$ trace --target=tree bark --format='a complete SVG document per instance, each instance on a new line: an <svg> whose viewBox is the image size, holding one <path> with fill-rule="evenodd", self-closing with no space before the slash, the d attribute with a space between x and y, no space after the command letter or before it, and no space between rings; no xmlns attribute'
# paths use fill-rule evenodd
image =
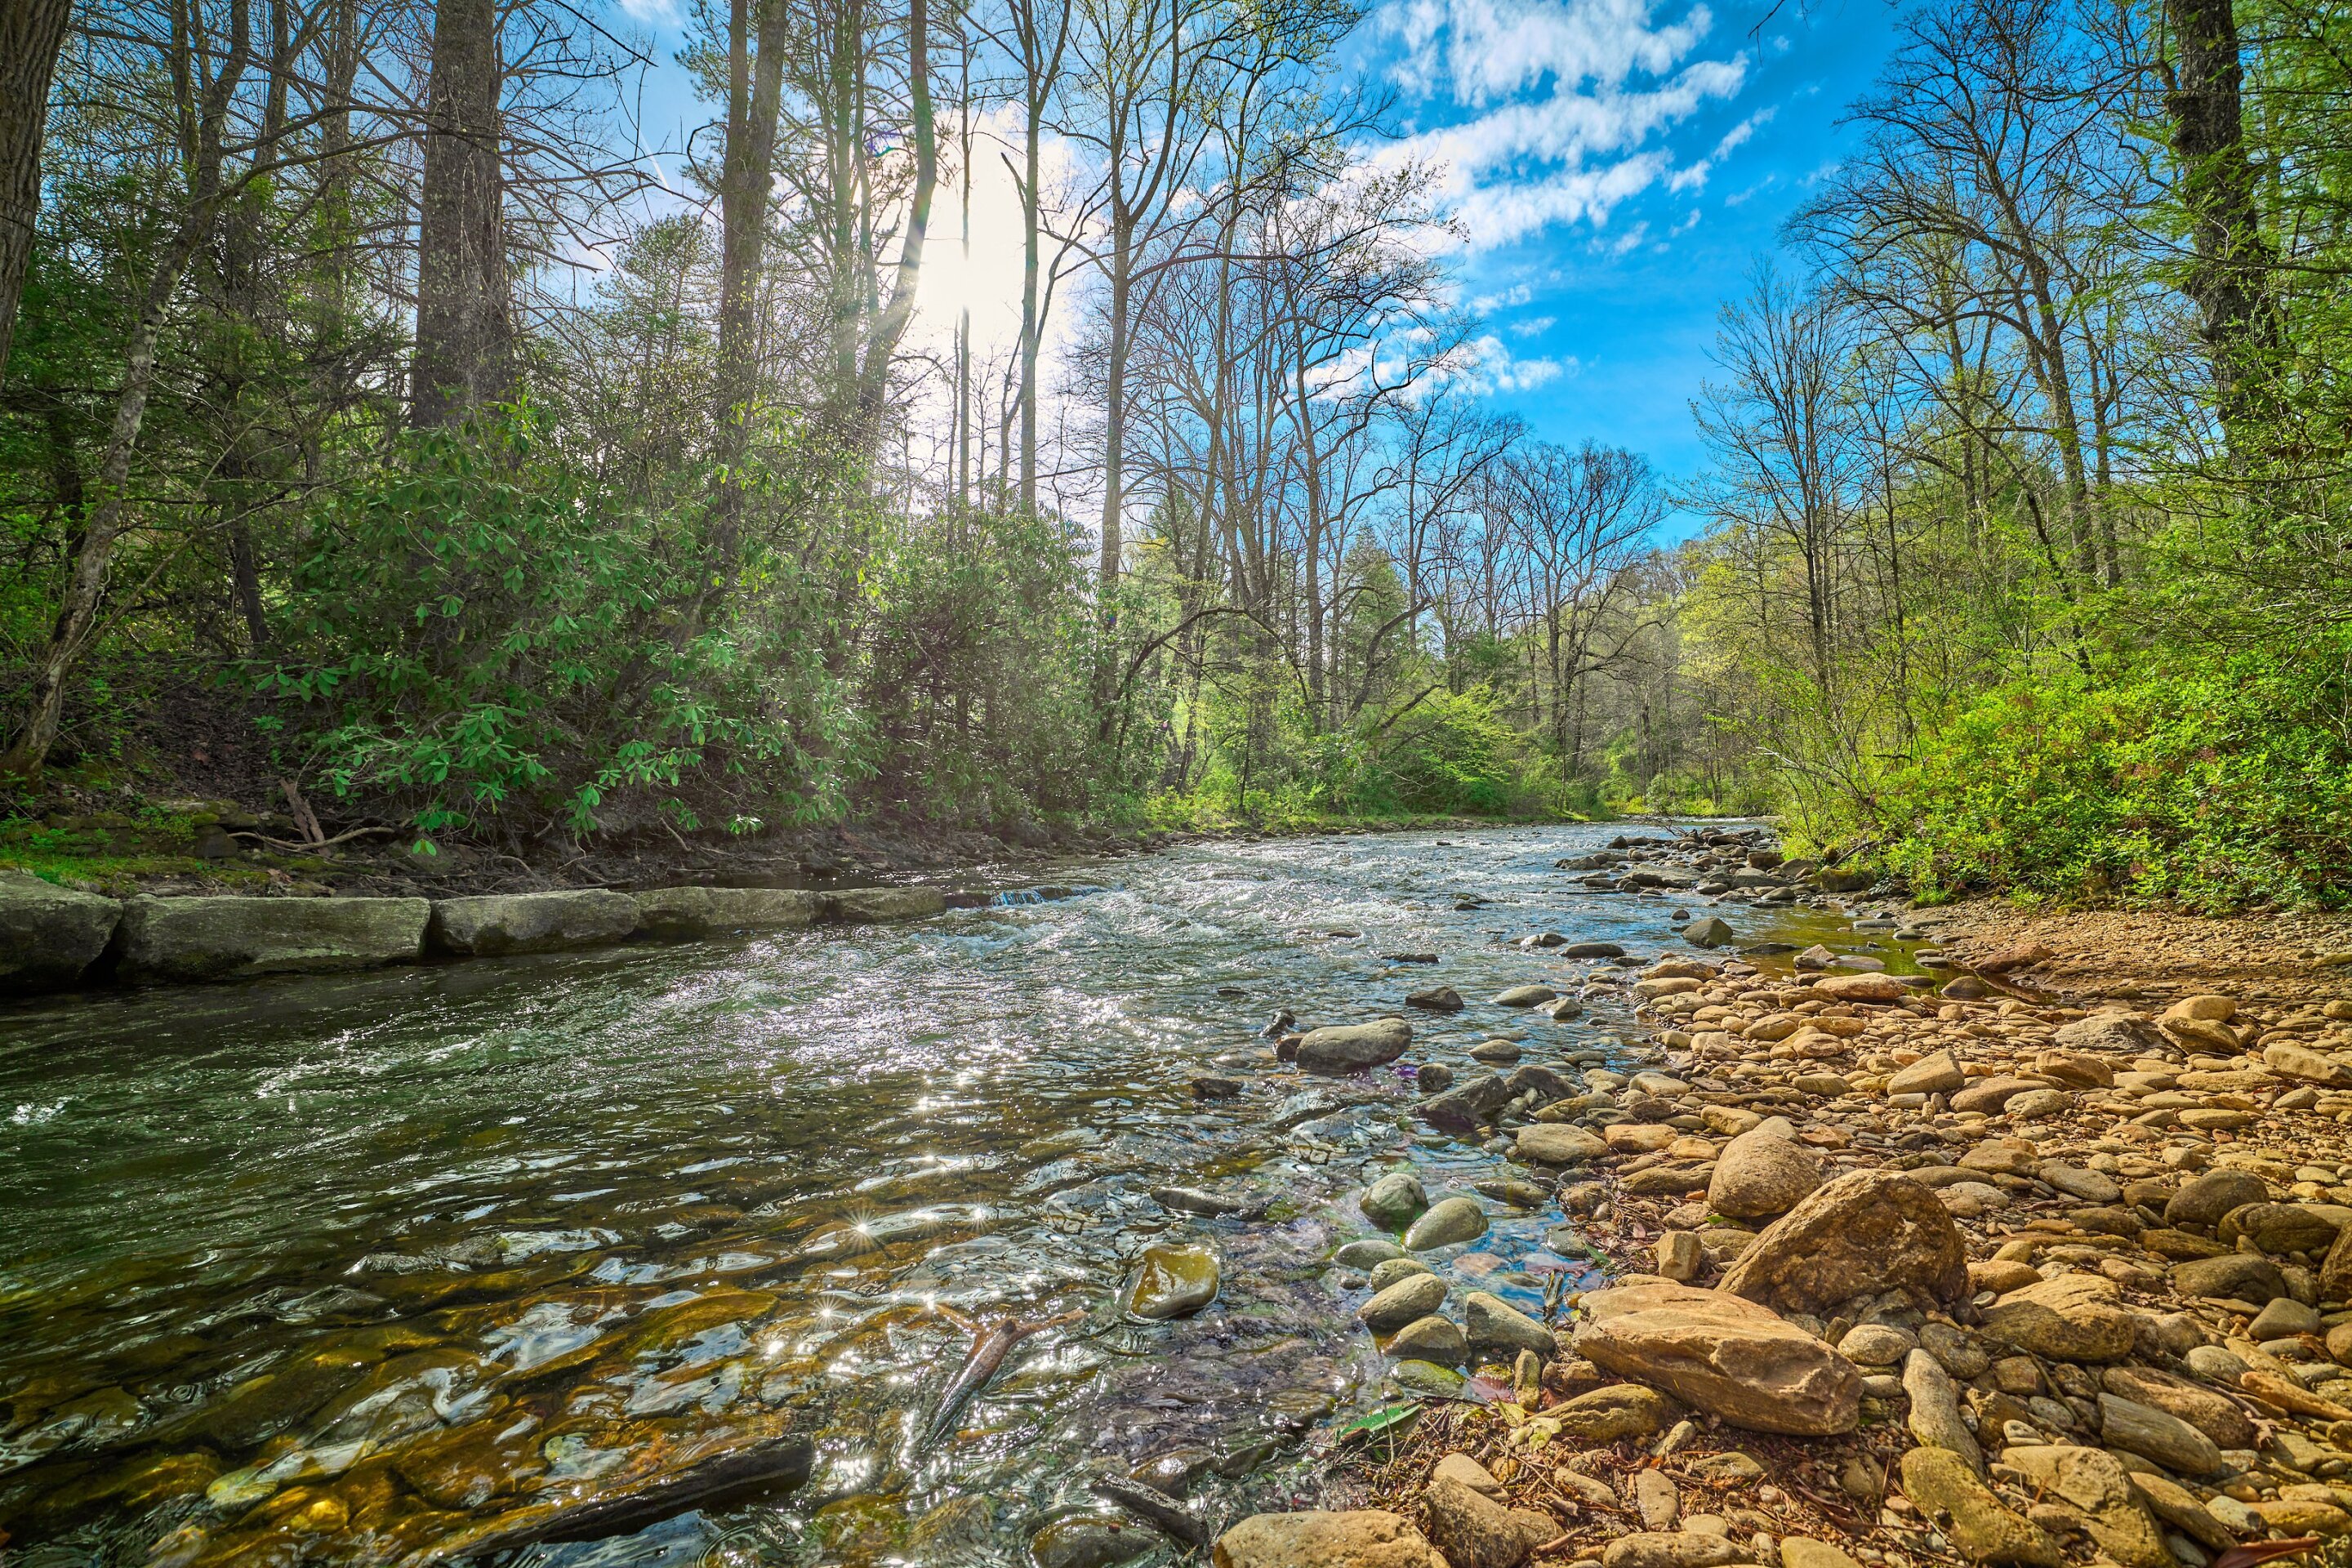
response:
<svg viewBox="0 0 2352 1568"><path fill-rule="evenodd" d="M513 382L511 306L503 237L499 103L503 73L495 0L436 0L422 185L412 425L421 429L453 426L477 407L512 396Z"/></svg>
<svg viewBox="0 0 2352 1568"><path fill-rule="evenodd" d="M1126 380L1131 347L1130 311L1132 235L1129 224L1116 216L1113 220L1112 256L1109 282L1108 360L1105 404L1104 491L1098 568L1099 589L1107 616L1109 596L1116 587L1123 552L1122 528L1125 500L1122 486L1126 425Z"/></svg>
<svg viewBox="0 0 2352 1568"><path fill-rule="evenodd" d="M769 205L785 48L785 5L782 0L732 0L730 20L730 72L726 153L721 183L722 252L714 416L719 491L712 541L718 559L711 564L719 575L729 575L740 547L743 490L740 470L749 450L751 411L757 396L756 310ZM757 65L751 58L752 23L750 12L757 5Z"/></svg>
<svg viewBox="0 0 2352 1568"><path fill-rule="evenodd" d="M2173 35L2175 63L2165 105L2172 121L2171 145L2179 165L2177 189L2190 219L2195 258L2186 289L2200 310L2202 335L2213 367L2221 412L2235 446L2242 439L2237 428L2260 411L2265 367L2281 345L2278 322L2267 298L2267 276L2276 258L2260 231L2253 170L2243 142L2240 42L2231 0L2166 0L2165 12Z"/></svg>
<svg viewBox="0 0 2352 1568"><path fill-rule="evenodd" d="M48 639L35 666L24 720L15 744L0 760L0 776L31 778L38 774L59 731L67 677L95 627L114 547L130 524L126 493L131 462L153 377L162 327L191 258L215 230L224 198L222 174L226 114L250 58L250 29L246 0L232 0L229 51L203 100L188 204L158 257L127 344L125 373L96 483L97 498L88 516Z"/></svg>
<svg viewBox="0 0 2352 1568"><path fill-rule="evenodd" d="M0 377L5 377L19 298L27 268L40 206L39 166L50 87L71 12L70 0L0 0Z"/></svg>
<svg viewBox="0 0 2352 1568"><path fill-rule="evenodd" d="M915 178L890 296L866 344L858 383L859 426L870 452L877 440L887 395L889 374L899 344L909 323L917 294L937 175L936 130L929 85L928 0L909 0L908 19L910 120L916 166Z"/></svg>

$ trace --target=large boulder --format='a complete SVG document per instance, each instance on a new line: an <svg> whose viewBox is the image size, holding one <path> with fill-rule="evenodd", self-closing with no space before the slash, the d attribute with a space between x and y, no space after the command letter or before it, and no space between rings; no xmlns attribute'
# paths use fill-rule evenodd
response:
<svg viewBox="0 0 2352 1568"><path fill-rule="evenodd" d="M1313 1510L1254 1515L1231 1527L1215 1543L1213 1554L1213 1568L1447 1568L1447 1562L1407 1520L1391 1512L1367 1510L1343 1512Z"/></svg>
<svg viewBox="0 0 2352 1568"><path fill-rule="evenodd" d="M119 975L132 984L195 983L276 973L343 971L415 962L422 957L431 906L425 899L161 898L141 896L123 906Z"/></svg>
<svg viewBox="0 0 2352 1568"><path fill-rule="evenodd" d="M1609 1152L1609 1144L1601 1137L1585 1129L1566 1123L1538 1123L1520 1127L1515 1137L1514 1151L1517 1159L1537 1164L1564 1166L1582 1165Z"/></svg>
<svg viewBox="0 0 2352 1568"><path fill-rule="evenodd" d="M1774 1131L1759 1128L1732 1138L1719 1153L1708 1186L1708 1205L1718 1214L1739 1219L1759 1219L1783 1215L1822 1184L1822 1161L1811 1151Z"/></svg>
<svg viewBox="0 0 2352 1568"><path fill-rule="evenodd" d="M1423 1499L1428 1536L1452 1568L1518 1568L1538 1546L1559 1534L1559 1528L1549 1513L1513 1508L1485 1496L1463 1480L1440 1475L1429 1484Z"/></svg>
<svg viewBox="0 0 2352 1568"><path fill-rule="evenodd" d="M1863 1377L1860 1370L1825 1343L1756 1303L1724 1292L1659 1282L1596 1291L1582 1300L1591 1320L1576 1336L1575 1351L1605 1370L1653 1385L1705 1412L1748 1429L1811 1436L1851 1432L1857 1426Z"/></svg>
<svg viewBox="0 0 2352 1568"><path fill-rule="evenodd" d="M1514 1098L1507 1079L1500 1074L1489 1073L1423 1101L1417 1109L1420 1116L1443 1131L1466 1136L1477 1132L1485 1122L1501 1110Z"/></svg>
<svg viewBox="0 0 2352 1568"><path fill-rule="evenodd" d="M2073 1445L2013 1445L2004 1454L2004 1463L2026 1474L2044 1494L2061 1500L2087 1518L2090 1536L2105 1554L2123 1568L2173 1568L2174 1560L2164 1541L2162 1530L2132 1484L2131 1476L2113 1453Z"/></svg>
<svg viewBox="0 0 2352 1568"><path fill-rule="evenodd" d="M840 923L877 923L929 918L943 912L946 896L940 889L920 887L882 887L844 890L824 896L822 912L824 919Z"/></svg>
<svg viewBox="0 0 2352 1568"><path fill-rule="evenodd" d="M689 940L732 931L808 926L814 920L823 900L818 893L793 889L720 888L687 886L654 889L634 895L639 915L637 930L658 939Z"/></svg>
<svg viewBox="0 0 2352 1568"><path fill-rule="evenodd" d="M1932 1190L1903 1173L1865 1169L1840 1175L1810 1194L1756 1238L1722 1281L1722 1290L1790 1312L1823 1313L1855 1296L1902 1289L1920 1289L1940 1300L1956 1300L1969 1292L1965 1243L1951 1216Z"/></svg>
<svg viewBox="0 0 2352 1568"><path fill-rule="evenodd" d="M2055 1045L2066 1050L2094 1052L2132 1058L2152 1051L2162 1055L2177 1055L2152 1021L2141 1013L2099 1012L2061 1026L2053 1037Z"/></svg>
<svg viewBox="0 0 2352 1568"><path fill-rule="evenodd" d="M2224 1167L2197 1175L2186 1183L2167 1201L2162 1215L2168 1226L2210 1229L2217 1225L2225 1215L2246 1205L2265 1202L2270 1194L2263 1178L2249 1171Z"/></svg>
<svg viewBox="0 0 2352 1568"><path fill-rule="evenodd" d="M1960 1457L1940 1447L1915 1447L1901 1458L1903 1490L1927 1519L1942 1531L1962 1560L1990 1568L2057 1568L2061 1561L2057 1544L2047 1533L2002 1502Z"/></svg>
<svg viewBox="0 0 2352 1568"><path fill-rule="evenodd" d="M1836 1001L1883 1004L1899 1001L1910 994L1910 989L1894 976L1878 972L1829 976L1817 981L1812 988L1816 994Z"/></svg>
<svg viewBox="0 0 2352 1568"><path fill-rule="evenodd" d="M1523 1350L1533 1351L1540 1359L1550 1360L1558 1353L1552 1332L1546 1325L1489 1293L1473 1290L1464 1297L1466 1338L1473 1351L1497 1354L1508 1362Z"/></svg>
<svg viewBox="0 0 2352 1568"><path fill-rule="evenodd" d="M2170 1282L2175 1292L2183 1297L2246 1300L2259 1307L2289 1293L2287 1284L2278 1267L2261 1255L2235 1252L2177 1263L2170 1271Z"/></svg>
<svg viewBox="0 0 2352 1568"><path fill-rule="evenodd" d="M1980 1331L1992 1340L2029 1352L2058 1360L2097 1363L2117 1361L2134 1351L2140 1319L2119 1302L2116 1284L2102 1276L2070 1272L2000 1295L1981 1314Z"/></svg>
<svg viewBox="0 0 2352 1568"><path fill-rule="evenodd" d="M1306 1070L1330 1073L1346 1073L1384 1064L1399 1058L1412 1042L1412 1029L1403 1020L1391 1017L1360 1025L1327 1026L1310 1030L1301 1037L1296 1060Z"/></svg>
<svg viewBox="0 0 2352 1568"><path fill-rule="evenodd" d="M631 896L604 889L575 889L525 894L471 896L435 900L428 940L436 952L466 956L492 956L591 947L624 941L638 928L638 903Z"/></svg>
<svg viewBox="0 0 2352 1568"><path fill-rule="evenodd" d="M71 986L103 952L123 915L119 900L59 887L27 874L0 873L0 994L23 994Z"/></svg>

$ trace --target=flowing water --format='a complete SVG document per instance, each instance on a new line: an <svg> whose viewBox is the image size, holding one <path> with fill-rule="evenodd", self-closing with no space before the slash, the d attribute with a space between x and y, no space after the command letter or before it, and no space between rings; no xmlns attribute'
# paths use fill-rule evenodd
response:
<svg viewBox="0 0 2352 1568"><path fill-rule="evenodd" d="M681 1514L613 1540L530 1547L535 1563L1024 1563L1039 1529L1055 1564L1169 1545L1147 1531L1111 1537L1089 1478L1139 1470L1216 1524L1251 1506L1314 1495L1301 1437L1379 1397L1383 1366L1350 1318L1361 1283L1328 1262L1339 1244L1372 1232L1350 1200L1368 1177L1410 1158L1433 1192L1507 1173L1493 1152L1416 1125L1402 1067L1322 1080L1276 1065L1261 1028L1278 1007L1313 1024L1396 1012L1409 989L1448 983L1475 1003L1452 1017L1415 1016L1414 1059L1475 1070L1465 1049L1495 1033L1520 1035L1529 1061L1598 1060L1629 1020L1605 985L1571 1025L1475 1005L1510 984L1580 984L1591 968L1508 945L1540 929L1654 954L1671 939L1668 902L1587 893L1552 861L1597 847L1616 829L1558 828L1219 845L1060 869L1073 896L1005 901L917 924L58 1001L0 1013L0 1511L20 1563L428 1563L509 1544L580 1501L637 1491L766 1439L807 1440L806 1481L743 1507ZM1583 1274L1557 1211L1497 1209L1494 1227L1444 1268L1532 1310L1553 1273ZM1220 1295L1193 1317L1147 1323L1119 1311L1118 1286L1146 1247L1205 1243L1223 1258ZM935 1442L924 1431L979 1327L1068 1317L1024 1340ZM1161 1206L1150 1194L1171 1184L1218 1192L1244 1211L1213 1218ZM1203 1074L1239 1081L1237 1098L1196 1096Z"/></svg>

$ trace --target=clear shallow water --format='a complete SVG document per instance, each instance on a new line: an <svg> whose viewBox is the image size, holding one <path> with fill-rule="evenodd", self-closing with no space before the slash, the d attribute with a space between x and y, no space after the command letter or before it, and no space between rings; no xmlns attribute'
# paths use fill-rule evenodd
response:
<svg viewBox="0 0 2352 1568"><path fill-rule="evenodd" d="M1571 1026L1477 1004L1509 984L1574 981L1590 968L1507 945L1540 929L1654 954L1671 939L1671 900L1589 894L1551 862L1600 847L1615 827L1216 845L1062 870L1099 890L888 927L58 1002L0 1015L0 1516L33 1561L183 1563L437 1562L574 1500L630 1490L767 1436L809 1437L814 1473L798 1490L723 1515L689 1514L619 1540L534 1549L535 1562L1026 1562L1031 1534L1062 1515L1105 1514L1086 1479L1145 1464L1213 1521L1313 1482L1288 1457L1311 1427L1376 1395L1381 1371L1328 1253L1369 1228L1351 1194L1402 1155L1423 1163L1432 1192L1498 1173L1493 1155L1416 1128L1401 1073L1319 1080L1275 1065L1259 1030L1278 1006L1312 1025L1396 1012L1407 990L1448 983L1474 1003L1452 1018L1416 1015L1412 1060L1450 1062L1494 1033L1519 1034L1530 1062L1612 1044L1626 1016L1604 999ZM1213 1244L1224 1262L1219 1300L1194 1318L1150 1325L1122 1319L1112 1297L1144 1246ZM1550 1272L1580 1267L1544 1244L1559 1214L1504 1212L1447 1272L1533 1308ZM1026 1341L938 1444L919 1434L982 1321L1080 1315ZM1163 1208L1150 1192L1171 1183L1233 1194L1251 1215L1208 1219ZM1238 1100L1196 1100L1203 1072L1244 1081ZM1726 908L1744 937L1765 918Z"/></svg>

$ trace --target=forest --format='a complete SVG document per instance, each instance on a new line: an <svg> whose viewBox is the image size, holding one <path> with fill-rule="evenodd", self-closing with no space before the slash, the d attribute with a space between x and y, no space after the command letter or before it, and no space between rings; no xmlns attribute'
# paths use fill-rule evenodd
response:
<svg viewBox="0 0 2352 1568"><path fill-rule="evenodd" d="M630 106L650 47L619 16L562 0L6 0L0 13L0 817L23 825L76 801L278 790L317 816L500 845L754 836L778 826L883 817L1010 832L1043 820L1275 828L1426 814L1523 819L1667 812L1778 813L1793 844L1854 856L1930 900L1984 887L2036 897L2336 904L2352 893L2352 553L2343 464L2352 439L2352 14L2315 0L1952 0L1906 8L1879 79L1843 112L1854 141L1722 310L1711 373L1690 404L1708 460L1672 478L1601 430L1558 442L1494 411L1490 335L1460 286L1440 171L1395 156L1386 105L1346 68L1357 0L704 0L684 54L702 108L675 188L642 153ZM1010 349L912 331L926 283L972 250L974 179L1004 171L1019 194L1019 331Z"/></svg>

